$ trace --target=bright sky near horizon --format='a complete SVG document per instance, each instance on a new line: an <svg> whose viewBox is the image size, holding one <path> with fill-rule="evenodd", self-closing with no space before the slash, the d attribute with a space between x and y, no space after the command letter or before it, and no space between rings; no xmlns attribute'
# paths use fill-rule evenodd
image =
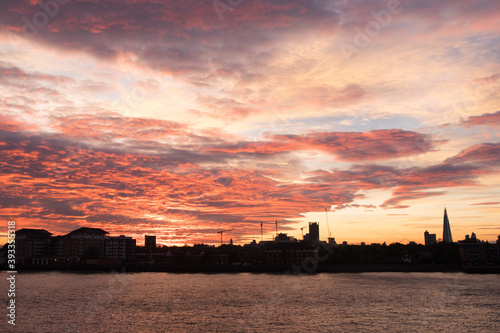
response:
<svg viewBox="0 0 500 333"><path fill-rule="evenodd" d="M226 230L223 240L241 244L260 239L260 221L265 222L265 239L272 238L277 219L280 230L301 239L301 229L311 221L320 221L320 239L327 238L325 207L328 211L329 229L338 242L422 242L425 229L441 238L443 210L447 206L454 241L474 231L479 239L494 241L500 233L500 1L410 0L351 1L225 0L174 1L170 0L43 0L3 0L0 6L0 185L1 241L6 242L7 221L15 219L17 228L43 228L54 234L64 234L82 226L101 228L114 235L127 234L142 243L144 234L156 234L159 243L174 245L205 243L217 244L221 239L217 231Z"/></svg>

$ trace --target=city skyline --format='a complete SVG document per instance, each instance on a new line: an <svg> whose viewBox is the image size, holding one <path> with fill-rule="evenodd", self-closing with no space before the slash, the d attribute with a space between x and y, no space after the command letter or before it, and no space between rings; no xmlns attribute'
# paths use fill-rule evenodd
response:
<svg viewBox="0 0 500 333"><path fill-rule="evenodd" d="M280 231L301 239L301 228L318 221L321 240L330 234L338 241L373 243L411 241L422 243L424 230L442 235L443 207L447 207L454 240L474 232L480 240L495 241L499 233L500 198L500 27L497 23L500 7L498 1L420 1L402 0L346 2L330 1L157 1L141 0L120 1L6 0L0 15L0 215L5 222L0 229L0 242L6 243L7 221L15 219L17 228L45 229L60 235L85 226L142 239L144 234L156 235L159 244L178 245L201 243L219 244L221 235L239 245L261 237L261 221L268 237L273 234L276 220Z"/></svg>
<svg viewBox="0 0 500 333"><path fill-rule="evenodd" d="M278 241L279 236L295 241L309 241L322 242L334 246L338 245L332 234L324 236L319 232L320 222L308 222L308 228L304 227L300 228L303 236L299 239L295 237L279 231L277 221L275 221L275 229L273 233L266 232L265 237L263 231L259 241L270 242ZM453 243L451 236L451 228L445 207L443 218L443 224L442 228L443 238L436 239L436 234L431 234L426 230L423 234L423 242L419 240L403 240L399 242L392 242L392 244L408 241L408 243L422 244L426 246L436 242ZM133 238L127 235L110 235L110 233L100 228L95 228L82 226L76 230L92 229L101 231L112 238L121 238L119 237ZM157 235L153 235L143 234L144 242L143 246L148 248L148 242L156 244L156 239ZM222 233L230 232L231 230L217 231L221 238L220 245L233 245L232 238L223 241ZM23 228L22 231L31 231L48 233L52 236L68 236L62 234L58 235L54 235L47 230L43 229ZM367 242L361 241L354 243L350 243L340 240L339 244L350 245L365 245ZM462 240L468 240L470 235L466 234ZM303 229L308 229L310 233L304 234ZM258 240L254 238L248 244L254 243ZM170 246L167 244L159 243L160 246ZM138 239L138 245L141 245L141 239ZM261 222L261 232L263 229L263 222ZM75 230L68 232L68 235L76 231ZM205 245L203 243L199 244L189 244L192 245ZM474 240L477 236L472 232ZM245 245L243 244L234 244L236 245ZM326 230L329 230L328 225ZM371 243L374 244L381 244L379 243ZM215 246L216 244L209 244ZM383 243L386 244L385 240Z"/></svg>

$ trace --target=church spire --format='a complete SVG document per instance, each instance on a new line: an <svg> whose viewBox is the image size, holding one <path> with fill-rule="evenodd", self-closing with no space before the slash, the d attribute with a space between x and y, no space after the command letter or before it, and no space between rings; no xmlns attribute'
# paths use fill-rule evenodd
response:
<svg viewBox="0 0 500 333"><path fill-rule="evenodd" d="M446 207L444 210L443 233L443 242L453 242L452 238L450 225L449 220L447 214Z"/></svg>

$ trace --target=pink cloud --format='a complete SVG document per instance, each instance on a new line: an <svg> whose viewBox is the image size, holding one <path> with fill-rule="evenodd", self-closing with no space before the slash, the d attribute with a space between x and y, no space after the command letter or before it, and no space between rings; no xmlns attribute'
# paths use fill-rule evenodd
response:
<svg viewBox="0 0 500 333"><path fill-rule="evenodd" d="M475 126L487 126L496 127L500 126L500 111L496 111L498 112L484 114L480 116L473 116L462 122L462 126L463 125L468 128Z"/></svg>
<svg viewBox="0 0 500 333"><path fill-rule="evenodd" d="M462 163L479 163L485 166L500 166L500 143L485 143L481 144L475 145L466 149L457 155L453 157L446 159L445 163L455 163L453 164Z"/></svg>
<svg viewBox="0 0 500 333"><path fill-rule="evenodd" d="M177 122L143 118L123 117L117 113L109 113L89 114L80 114L71 116L57 117L52 117L56 123L53 128L65 136L87 140L109 141L114 138L126 138L132 140L154 140L167 139L173 136L180 137L187 134L187 127Z"/></svg>
<svg viewBox="0 0 500 333"><path fill-rule="evenodd" d="M250 107L245 104L229 98L216 98L208 96L198 97L198 101L204 105L204 111L192 110L193 113L197 115L206 115L213 118L236 121L242 120L249 116L249 115L259 113L260 111L254 108Z"/></svg>
<svg viewBox="0 0 500 333"><path fill-rule="evenodd" d="M443 143L443 141L436 140L429 136L421 133L394 129L388 130L379 130L364 132L321 132L304 135L276 135L272 138L278 142L283 142L296 145L296 149L315 149L335 155L338 159L346 161L380 160L420 154L434 150L436 145Z"/></svg>

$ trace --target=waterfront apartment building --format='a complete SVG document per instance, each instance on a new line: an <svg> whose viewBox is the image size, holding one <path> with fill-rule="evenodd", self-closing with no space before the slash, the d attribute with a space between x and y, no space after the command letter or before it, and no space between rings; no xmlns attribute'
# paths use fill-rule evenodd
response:
<svg viewBox="0 0 500 333"><path fill-rule="evenodd" d="M60 259L74 261L78 261L82 259L90 259L104 258L105 250L105 241L108 237L108 232L98 228L89 228L83 227L69 233L68 235L57 237L57 254Z"/></svg>
<svg viewBox="0 0 500 333"><path fill-rule="evenodd" d="M136 240L131 237L127 237L123 235L116 237L109 237L109 233L99 228L92 228L82 227L67 234L55 237L49 232L43 229L21 229L16 232L16 260L19 265L32 265L65 264L85 263L89 259L112 259L126 261L132 261L136 259ZM151 236L153 239L155 245L155 237Z"/></svg>
<svg viewBox="0 0 500 333"><path fill-rule="evenodd" d="M104 244L104 253L106 259L111 259L134 260L135 258L135 254L136 240L131 237L127 237L123 235L118 236L120 237L106 237Z"/></svg>
<svg viewBox="0 0 500 333"><path fill-rule="evenodd" d="M16 231L16 259L18 264L50 264L53 260L51 246L52 234L44 229L28 229L27 228Z"/></svg>

